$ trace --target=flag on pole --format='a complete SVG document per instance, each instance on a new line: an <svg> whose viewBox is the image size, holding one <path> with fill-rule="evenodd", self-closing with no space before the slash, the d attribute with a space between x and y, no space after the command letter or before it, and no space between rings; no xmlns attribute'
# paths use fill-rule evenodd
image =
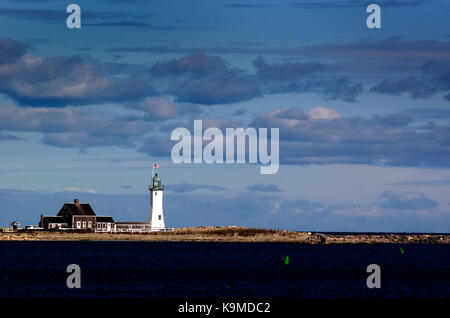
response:
<svg viewBox="0 0 450 318"><path fill-rule="evenodd" d="M154 168L160 168L159 164L154 164Z"/></svg>

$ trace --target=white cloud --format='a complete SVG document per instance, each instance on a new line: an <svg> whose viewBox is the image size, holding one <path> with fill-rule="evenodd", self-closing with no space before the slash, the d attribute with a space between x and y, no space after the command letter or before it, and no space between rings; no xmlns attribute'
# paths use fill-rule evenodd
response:
<svg viewBox="0 0 450 318"><path fill-rule="evenodd" d="M90 193L95 194L96 192L96 190L95 189L87 188L82 188L78 187L68 186L63 188L62 192L73 192ZM60 191L56 190L56 192L61 192L61 189Z"/></svg>
<svg viewBox="0 0 450 318"><path fill-rule="evenodd" d="M308 113L309 118L312 119L319 119L326 120L339 119L343 117L340 114L337 110L321 106L316 106L318 107L313 107Z"/></svg>
<svg viewBox="0 0 450 318"><path fill-rule="evenodd" d="M155 117L159 119L167 119L172 118L179 114L179 110L176 104L167 98L147 98L140 103L136 105L137 108L148 112L151 117Z"/></svg>

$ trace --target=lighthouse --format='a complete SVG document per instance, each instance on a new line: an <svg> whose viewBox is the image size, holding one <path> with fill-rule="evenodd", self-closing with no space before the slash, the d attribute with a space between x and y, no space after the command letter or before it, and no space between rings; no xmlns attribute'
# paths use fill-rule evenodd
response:
<svg viewBox="0 0 450 318"><path fill-rule="evenodd" d="M165 228L164 218L163 211L163 187L161 182L161 178L160 178L157 173L152 177L152 183L149 187L150 193L150 216L149 221L152 232L154 230L164 230Z"/></svg>

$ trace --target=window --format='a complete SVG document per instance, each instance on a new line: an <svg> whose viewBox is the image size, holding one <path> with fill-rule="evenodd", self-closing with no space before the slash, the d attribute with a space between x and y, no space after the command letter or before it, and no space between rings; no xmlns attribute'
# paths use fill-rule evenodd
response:
<svg viewBox="0 0 450 318"><path fill-rule="evenodd" d="M158 220L161 220L161 215L158 215Z"/></svg>
<svg viewBox="0 0 450 318"><path fill-rule="evenodd" d="M86 221L83 221L83 228L86 228Z"/></svg>
<svg viewBox="0 0 450 318"><path fill-rule="evenodd" d="M155 192L155 196L157 196L157 192Z"/></svg>
<svg viewBox="0 0 450 318"><path fill-rule="evenodd" d="M81 228L81 221L77 221L77 222L76 225L77 223L77 228Z"/></svg>
<svg viewBox="0 0 450 318"><path fill-rule="evenodd" d="M88 224L88 228L92 228L92 221L89 221Z"/></svg>
<svg viewBox="0 0 450 318"><path fill-rule="evenodd" d="M106 224L104 223L102 223L103 230L104 229L106 228Z"/></svg>
<svg viewBox="0 0 450 318"><path fill-rule="evenodd" d="M101 224L99 223L97 223L97 229L101 229Z"/></svg>

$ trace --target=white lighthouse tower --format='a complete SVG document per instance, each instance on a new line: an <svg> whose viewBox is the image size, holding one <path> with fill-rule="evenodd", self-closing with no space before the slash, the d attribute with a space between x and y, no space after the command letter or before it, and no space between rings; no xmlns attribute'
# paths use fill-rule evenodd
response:
<svg viewBox="0 0 450 318"><path fill-rule="evenodd" d="M149 187L150 193L150 216L149 220L150 226L152 231L164 230L165 228L164 218L163 211L163 187L161 182L161 178L160 178L157 173L152 177L152 183Z"/></svg>

